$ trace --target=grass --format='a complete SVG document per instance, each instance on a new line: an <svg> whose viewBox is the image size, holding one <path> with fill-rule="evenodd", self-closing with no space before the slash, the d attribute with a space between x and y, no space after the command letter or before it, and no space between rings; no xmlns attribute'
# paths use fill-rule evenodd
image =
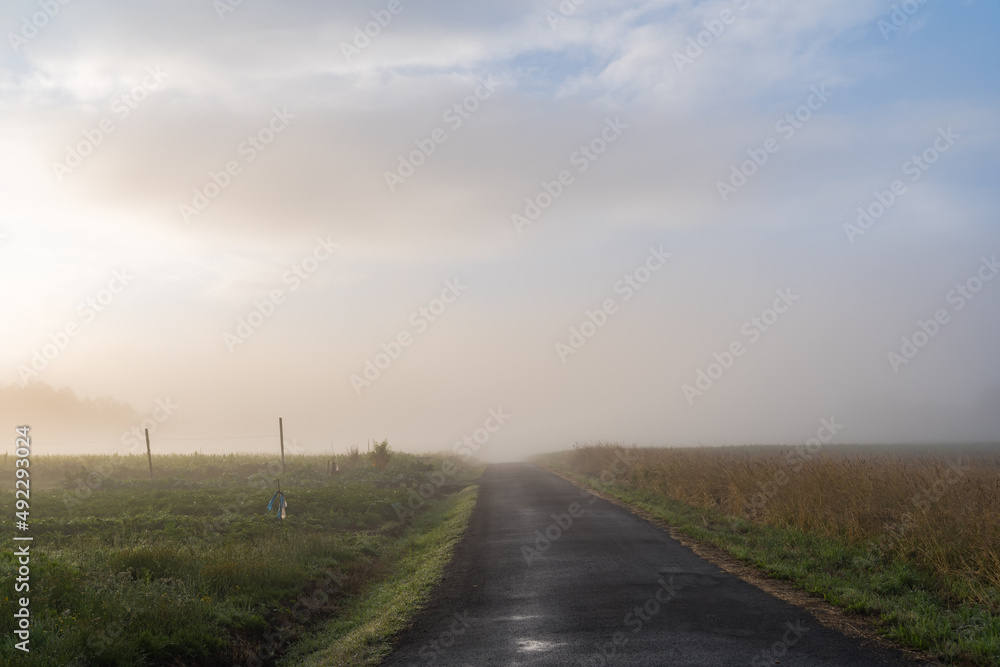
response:
<svg viewBox="0 0 1000 667"><path fill-rule="evenodd" d="M289 667L321 667L347 665L362 667L377 665L391 650L389 639L402 630L426 601L433 587L440 581L455 544L464 532L477 498L477 487L470 487L432 510L418 520L399 548L399 554L389 577L375 587L370 594L356 600L342 617L330 622L324 630L309 641L299 645L283 664Z"/></svg>
<svg viewBox="0 0 1000 667"><path fill-rule="evenodd" d="M876 454L849 448L810 451L784 448L643 449L601 445L543 457L540 462L670 523L692 537L716 545L732 555L855 614L866 615L883 635L951 664L1000 665L1000 493L996 492L1000 461L996 453L981 452L944 458L934 453L887 449Z"/></svg>
<svg viewBox="0 0 1000 667"><path fill-rule="evenodd" d="M449 529L459 529L441 510L475 473L442 456L418 458L394 453L384 471L375 470L365 456L341 457L339 474L327 475L329 459L301 457L289 462L281 481L288 503L288 517L282 522L264 509L275 489L275 463L261 457L154 457L154 468L165 476L150 484L145 458L127 457L116 462L98 458L36 457L32 460L31 529L31 654L13 648L13 585L0 593L0 664L17 660L18 665L164 665L271 664L332 621L349 617L385 578L395 576L413 547L438 534L440 521L448 520ZM435 489L432 498L411 512L401 512L419 487ZM17 566L9 549L0 556L0 579L11 583ZM0 528L12 535L12 512L0 516ZM13 493L2 492L6 507L13 507Z"/></svg>

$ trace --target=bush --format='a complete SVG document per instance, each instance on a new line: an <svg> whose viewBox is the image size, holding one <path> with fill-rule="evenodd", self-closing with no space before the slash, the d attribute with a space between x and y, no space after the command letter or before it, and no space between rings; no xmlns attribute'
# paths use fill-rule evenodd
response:
<svg viewBox="0 0 1000 667"><path fill-rule="evenodd" d="M380 442L376 442L373 446L371 454L371 459L374 467L380 472L384 472L390 461L392 453L387 439Z"/></svg>

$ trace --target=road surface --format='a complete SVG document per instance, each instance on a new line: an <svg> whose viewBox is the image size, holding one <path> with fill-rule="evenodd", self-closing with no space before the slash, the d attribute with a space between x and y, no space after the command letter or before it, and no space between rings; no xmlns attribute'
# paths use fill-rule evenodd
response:
<svg viewBox="0 0 1000 667"><path fill-rule="evenodd" d="M479 502L471 518L468 535L458 546L440 587L383 665L389 667L416 665L463 666L500 665L635 666L672 665L698 666L743 665L821 666L924 665L895 652L871 646L820 625L808 612L773 597L695 555L661 529L615 505L589 495L568 482L533 464L490 465L481 480Z"/></svg>

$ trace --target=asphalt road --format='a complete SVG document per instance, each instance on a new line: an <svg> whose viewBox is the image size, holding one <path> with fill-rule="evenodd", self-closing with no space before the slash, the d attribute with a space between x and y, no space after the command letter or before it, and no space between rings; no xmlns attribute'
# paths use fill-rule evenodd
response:
<svg viewBox="0 0 1000 667"><path fill-rule="evenodd" d="M603 666L686 665L775 665L790 666L923 665L894 652L868 646L819 624L808 612L779 600L708 563L659 528L610 503L586 494L566 481L532 464L489 465L481 483L479 502L468 530L428 607L402 637L396 650L383 665L393 667L413 665L586 665Z"/></svg>

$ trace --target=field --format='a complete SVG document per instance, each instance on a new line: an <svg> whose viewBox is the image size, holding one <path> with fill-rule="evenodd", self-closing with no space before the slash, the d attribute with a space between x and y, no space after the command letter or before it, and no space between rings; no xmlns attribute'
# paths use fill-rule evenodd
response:
<svg viewBox="0 0 1000 667"><path fill-rule="evenodd" d="M154 456L155 482L150 482L146 457L35 457L31 462L31 654L14 649L13 585L0 593L0 663L26 665L179 665L372 664L387 651L387 639L405 623L434 582L464 526L476 494L468 482L476 473L453 458L412 456L392 453L386 461L358 455L337 457L338 471L331 470L331 457L294 457L282 472L280 461L254 456ZM266 509L279 477L287 499L287 518L280 520ZM0 561L0 577L12 583L18 566L8 548ZM13 492L5 490L2 530L13 535ZM3 477L13 479L13 460L4 462ZM386 598L372 613L372 596ZM415 559L425 564L419 571L411 566Z"/></svg>
<svg viewBox="0 0 1000 667"><path fill-rule="evenodd" d="M692 537L710 542L734 555L835 604L853 614L866 615L882 634L951 664L1000 665L1000 453L994 448L968 448L943 454L915 448L777 447L657 449L596 445L544 457L540 462L673 524Z"/></svg>

